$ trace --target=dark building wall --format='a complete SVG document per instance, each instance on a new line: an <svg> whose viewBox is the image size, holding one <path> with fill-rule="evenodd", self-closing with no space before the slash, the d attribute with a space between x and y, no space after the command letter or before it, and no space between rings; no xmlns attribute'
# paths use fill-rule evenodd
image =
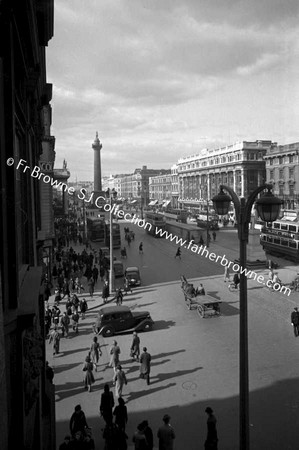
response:
<svg viewBox="0 0 299 450"><path fill-rule="evenodd" d="M51 414L54 397L46 394L45 365L45 352L43 322L42 270L38 265L37 227L40 223L39 190L38 182L30 176L30 171L23 173L21 168L15 169L20 158L24 159L31 168L37 165L42 151L41 143L43 130L41 113L44 102L44 92L46 88L45 47L53 33L53 0L39 0L9 1L1 0L0 5L0 210L0 290L0 352L1 394L0 449L4 450L13 448L39 450L54 449L55 436L47 435L46 422L54 423ZM12 157L16 163L10 166L6 163Z"/></svg>

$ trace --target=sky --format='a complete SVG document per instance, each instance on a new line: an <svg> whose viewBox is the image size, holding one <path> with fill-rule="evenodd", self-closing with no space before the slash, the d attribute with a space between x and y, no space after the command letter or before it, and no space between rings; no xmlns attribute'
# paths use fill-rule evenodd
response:
<svg viewBox="0 0 299 450"><path fill-rule="evenodd" d="M198 153L204 148L218 148L239 141L271 140L281 145L299 142L299 0L56 0L54 4L54 36L47 46L47 81L53 85L51 134L55 136L56 168L61 167L65 158L73 180L93 180L93 143L97 131L102 145L102 175L131 173L137 168L146 165L150 168L169 168L182 157Z"/></svg>

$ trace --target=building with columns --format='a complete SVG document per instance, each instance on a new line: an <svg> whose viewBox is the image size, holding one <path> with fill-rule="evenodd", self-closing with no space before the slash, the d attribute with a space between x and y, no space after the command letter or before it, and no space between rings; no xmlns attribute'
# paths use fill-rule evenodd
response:
<svg viewBox="0 0 299 450"><path fill-rule="evenodd" d="M180 207L196 207L210 199L219 192L219 187L222 183L234 189L237 195L247 198L255 188L265 182L266 178L266 173L264 157L266 153L271 147L277 145L269 140L258 140L253 142L244 141L235 143L225 147L214 149L204 149L198 154L189 156L179 159L178 163L179 193L178 203Z"/></svg>
<svg viewBox="0 0 299 450"><path fill-rule="evenodd" d="M283 207L286 209L299 209L299 142L290 144L273 146L269 148L265 156L266 168L266 181L274 186L274 194L276 195L284 201Z"/></svg>

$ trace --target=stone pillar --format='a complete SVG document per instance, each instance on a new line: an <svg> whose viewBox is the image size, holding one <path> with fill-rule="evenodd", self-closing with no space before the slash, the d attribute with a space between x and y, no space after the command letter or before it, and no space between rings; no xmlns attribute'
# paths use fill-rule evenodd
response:
<svg viewBox="0 0 299 450"><path fill-rule="evenodd" d="M92 147L94 151L94 191L96 192L100 192L102 191L101 172L101 154L100 152L102 148L102 145L98 137L98 132L96 132L96 137L93 144L92 143Z"/></svg>

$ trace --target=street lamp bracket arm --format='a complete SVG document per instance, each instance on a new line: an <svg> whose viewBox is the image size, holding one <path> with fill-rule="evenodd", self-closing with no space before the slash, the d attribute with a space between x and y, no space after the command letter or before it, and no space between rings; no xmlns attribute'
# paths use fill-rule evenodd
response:
<svg viewBox="0 0 299 450"><path fill-rule="evenodd" d="M251 193L247 200L245 204L244 215L244 220L249 223L251 220L251 213L252 207L255 201L258 194L266 189L270 190L274 187L270 184L265 184L260 186Z"/></svg>

